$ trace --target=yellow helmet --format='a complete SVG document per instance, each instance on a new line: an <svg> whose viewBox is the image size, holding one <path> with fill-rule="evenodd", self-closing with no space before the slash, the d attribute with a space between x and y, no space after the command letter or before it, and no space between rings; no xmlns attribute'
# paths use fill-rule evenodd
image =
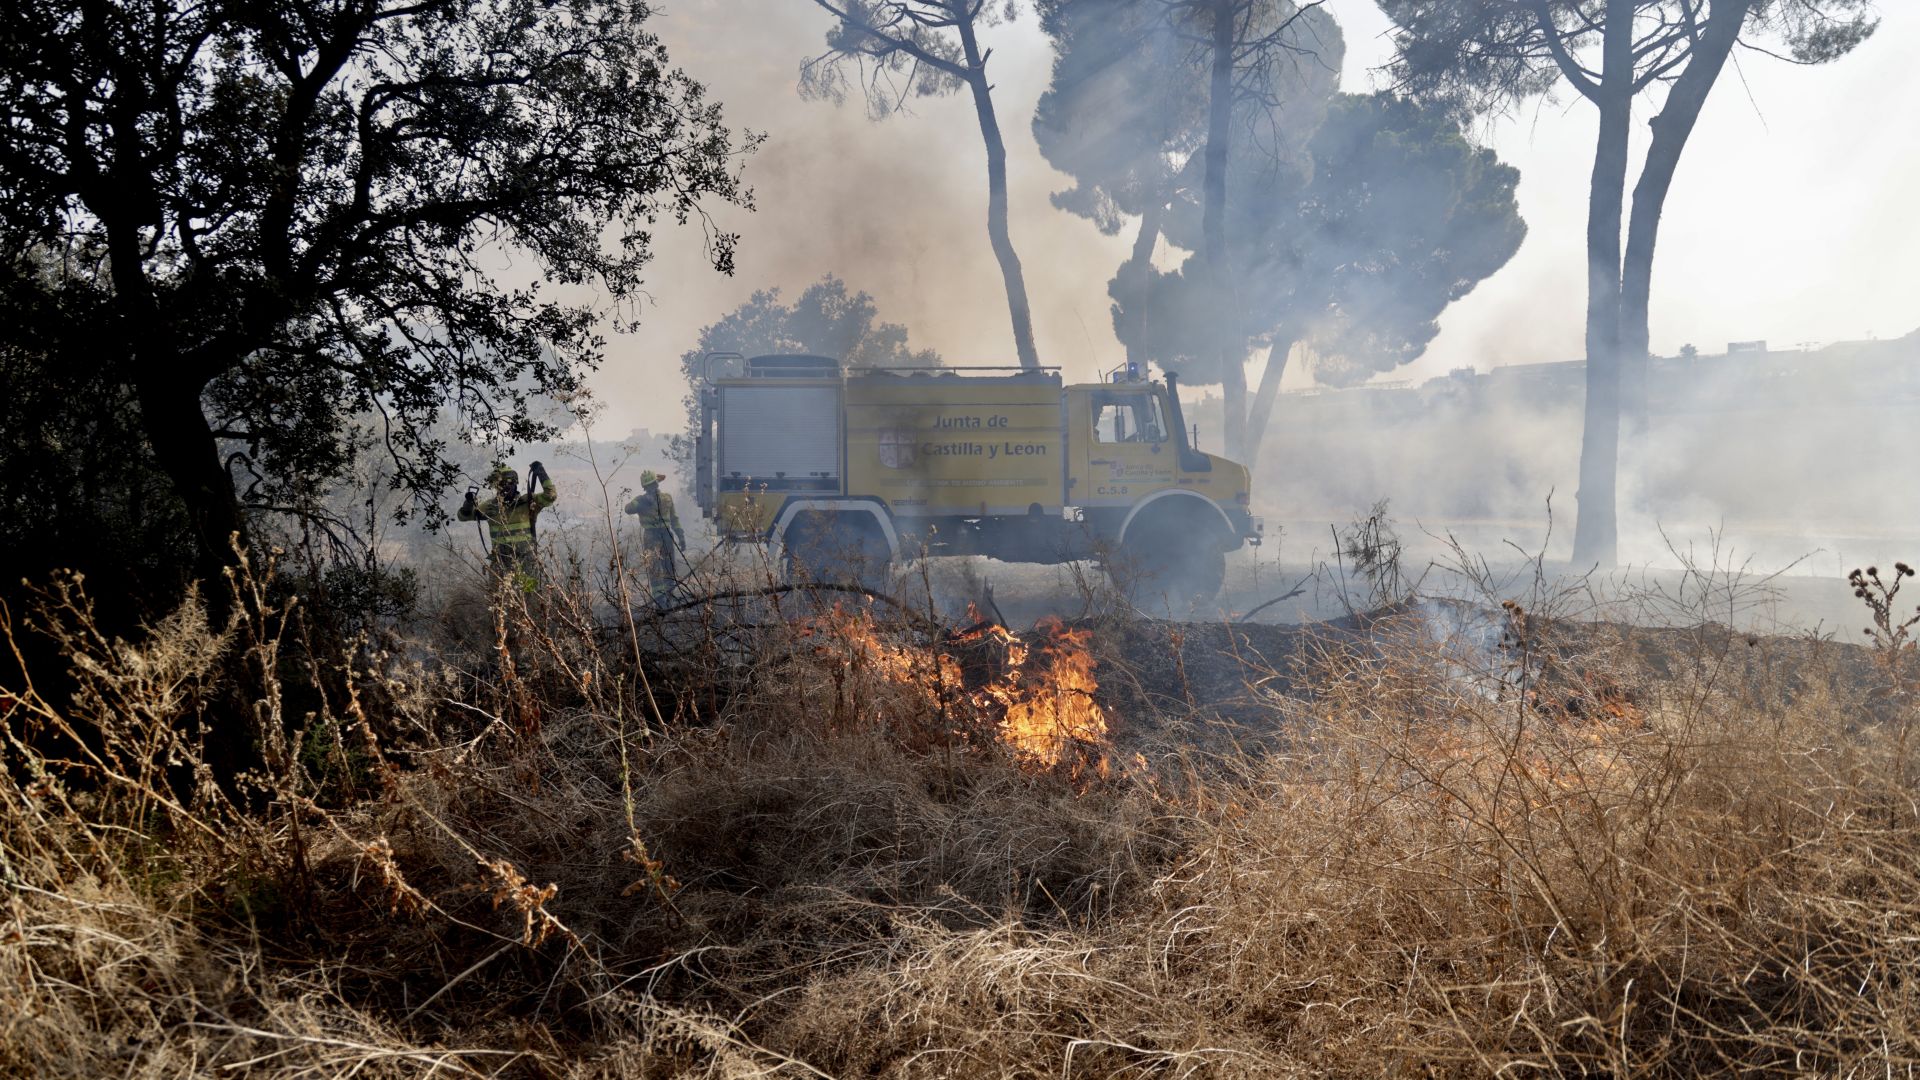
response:
<svg viewBox="0 0 1920 1080"><path fill-rule="evenodd" d="M644 470L640 477L640 482L643 487L648 487L656 485L664 479L664 476L652 470Z"/></svg>
<svg viewBox="0 0 1920 1080"><path fill-rule="evenodd" d="M504 463L496 463L489 473L487 482L491 486L498 486L504 482L517 481L517 473Z"/></svg>

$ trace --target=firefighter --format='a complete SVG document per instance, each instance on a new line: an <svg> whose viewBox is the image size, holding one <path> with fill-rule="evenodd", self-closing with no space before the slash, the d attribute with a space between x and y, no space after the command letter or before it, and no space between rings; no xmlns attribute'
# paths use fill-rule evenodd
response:
<svg viewBox="0 0 1920 1080"><path fill-rule="evenodd" d="M625 507L625 513L638 516L643 530L643 548L650 580L650 590L656 604L662 603L677 585L676 547L684 552L685 537L670 495L660 491L661 475L647 469L640 477L643 494L632 499Z"/></svg>
<svg viewBox="0 0 1920 1080"><path fill-rule="evenodd" d="M495 495L480 501L476 489L469 489L457 517L463 521L486 521L489 537L491 566L523 591L531 592L538 582L538 566L535 547L537 515L557 501L556 487L540 461L534 461L528 469L529 482L539 484L539 490L522 495L518 490L518 477L514 471L503 464L496 464L487 480Z"/></svg>

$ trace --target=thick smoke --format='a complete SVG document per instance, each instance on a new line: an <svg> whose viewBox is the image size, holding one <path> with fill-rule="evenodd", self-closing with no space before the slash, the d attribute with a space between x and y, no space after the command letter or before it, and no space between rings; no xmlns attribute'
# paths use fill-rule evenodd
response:
<svg viewBox="0 0 1920 1080"><path fill-rule="evenodd" d="M678 0L655 22L677 61L706 82L732 122L769 135L747 168L759 209L714 223L743 234L738 276L724 279L701 265L699 230L662 229L652 304L639 334L613 339L609 366L597 380L608 430L678 427L679 353L756 289L779 286L793 294L830 272L873 294L880 313L955 364L1011 362L1005 298L985 233L985 159L970 102L961 97L915 99L909 112L874 123L861 102L803 101L796 88L801 60L821 52L829 18L808 0ZM1920 250L1920 222L1901 202L1920 168L1920 144L1881 132L1842 105L1873 96L1883 117L1920 104L1920 71L1899 58L1920 32L1920 12L1889 4L1881 36L1843 64L1801 72L1756 57L1711 100L1669 205L1655 280L1654 350L1671 354L1690 341L1715 354L1727 339L1771 337L1778 353L1802 341L1894 337L1920 323L1913 250ZM1776 564L1819 547L1822 573L1848 558L1889 559L1920 538L1920 513L1906 494L1916 446L1892 404L1762 412L1701 408L1658 411L1623 443L1622 556L1634 561L1665 558L1657 525L1682 538L1724 527L1736 543ZM1468 409L1376 395L1338 407L1292 396L1282 401L1256 469L1257 499L1273 520L1324 525L1388 496L1406 522L1464 523L1479 547L1539 533L1549 490L1562 540L1571 536L1580 417L1578 389L1550 402L1509 402ZM1393 376L1417 384L1458 369L1578 359L1585 288L1580 253L1593 122L1584 103L1559 100L1474 130L1522 174L1518 195L1530 235L1515 260L1441 315L1439 335L1418 362ZM1052 60L1031 13L988 32L997 105L1008 147L1013 238L1025 267L1042 361L1085 379L1121 360L1104 290L1129 251L1130 227L1111 237L1050 202L1072 183L1040 158L1028 126ZM1342 89L1366 92L1387 49L1378 12L1362 0L1335 0L1348 46ZM1220 428L1199 411L1204 441L1218 451ZM1307 371L1296 363L1283 386L1302 389ZM1170 270L1183 254L1163 245L1157 261Z"/></svg>
<svg viewBox="0 0 1920 1080"><path fill-rule="evenodd" d="M873 122L854 88L845 104L802 99L796 89L801 61L822 51L829 18L808 0L684 0L665 10L656 25L676 61L704 80L732 123L769 135L747 167L758 211L724 217L717 225L744 234L737 275L729 280L700 268L698 230L662 230L653 307L643 312L644 331L614 342L608 371L596 382L614 415L658 427L678 420L671 409L643 404L648 379L677 379L677 357L711 324L759 289L780 286L792 295L830 273L873 295L881 313L955 364L1014 363L1004 287L987 240L985 155L971 102L963 96L913 99L907 111ZM1119 350L1111 335L1104 283L1128 252L1124 239L1109 238L1049 205L1049 194L1063 184L1035 150L1028 124L1050 70L1050 54L1030 17L985 31L995 98L1008 148L1012 235L1025 267L1042 363L1067 367L1069 377L1090 377Z"/></svg>
<svg viewBox="0 0 1920 1080"><path fill-rule="evenodd" d="M1703 543L1711 529L1762 568L1778 568L1809 554L1803 569L1824 574L1906 552L1920 536L1920 506L1912 498L1912 462L1920 459L1920 431L1906 420L1920 407L1919 331L1897 341L1845 343L1825 348L1656 358L1647 375L1646 407L1630 410L1623 427L1620 499L1622 560L1635 565L1675 565L1669 544ZM1581 422L1583 365L1568 362L1507 367L1385 387L1284 395L1256 471L1267 479L1255 496L1265 513L1313 539L1372 497L1390 498L1400 520L1455 534L1476 550L1491 551L1510 538L1534 550L1545 539L1549 494L1557 529L1548 555L1564 559L1570 552Z"/></svg>

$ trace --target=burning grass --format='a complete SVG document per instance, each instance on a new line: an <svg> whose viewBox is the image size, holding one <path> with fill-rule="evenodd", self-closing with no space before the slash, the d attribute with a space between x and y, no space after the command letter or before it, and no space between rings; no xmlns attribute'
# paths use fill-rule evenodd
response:
<svg viewBox="0 0 1920 1080"><path fill-rule="evenodd" d="M55 588L37 624L73 657L72 694L10 686L0 831L0 1069L10 1075L957 1076L1800 1072L1904 1074L1920 1060L1920 817L1909 745L1914 653L1713 633L1646 634L1490 608L1473 632L1421 605L1335 633L1262 642L1252 631L1128 655L1140 627L1049 623L1022 635L981 620L956 628L881 619L851 603L782 610L778 593L738 619L716 611L611 637L561 590L531 614L508 606L480 655L430 657L363 640L331 652L267 588L245 587L230 624L216 628L193 606L131 644L93 633L77 585ZM1230 663L1276 733L1259 753L1193 750L1212 667ZM241 781L209 764L205 731L252 741L254 766Z"/></svg>
<svg viewBox="0 0 1920 1080"><path fill-rule="evenodd" d="M837 725L858 728L877 724L913 743L967 743L996 738L1021 766L1037 771L1061 771L1073 778L1108 776L1109 727L1105 708L1098 700L1097 660L1090 646L1092 629L1070 627L1056 616L1041 619L1027 640L969 608L969 627L941 633L925 646L904 642L868 612L836 603L827 613L798 620L796 634L813 645L813 655L833 682Z"/></svg>

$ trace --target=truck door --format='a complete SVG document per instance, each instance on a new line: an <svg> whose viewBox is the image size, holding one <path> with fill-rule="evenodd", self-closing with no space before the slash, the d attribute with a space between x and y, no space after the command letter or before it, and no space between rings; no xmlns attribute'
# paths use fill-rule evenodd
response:
<svg viewBox="0 0 1920 1080"><path fill-rule="evenodd" d="M1145 385L1091 387L1074 407L1086 410L1084 418L1074 417L1076 429L1084 422L1089 438L1075 441L1079 452L1085 454L1085 466L1073 495L1073 501L1085 507L1127 507L1146 494L1172 484L1175 478L1176 454L1160 399Z"/></svg>

